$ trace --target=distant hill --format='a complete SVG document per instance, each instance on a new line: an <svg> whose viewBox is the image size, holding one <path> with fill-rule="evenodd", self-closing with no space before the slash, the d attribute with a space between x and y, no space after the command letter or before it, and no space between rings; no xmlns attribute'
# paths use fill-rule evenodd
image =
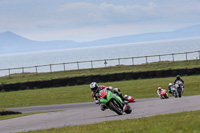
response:
<svg viewBox="0 0 200 133"><path fill-rule="evenodd" d="M159 32L147 33L134 35L124 36L110 38L98 40L96 40L88 43L92 44L97 45L115 44L131 43L142 42L152 41L167 40L176 39L185 38L196 37L200 37L200 24L198 25L196 25L184 28L169 32Z"/></svg>
<svg viewBox="0 0 200 133"><path fill-rule="evenodd" d="M1 49L0 50L0 54L20 53L26 52L43 51L54 50L59 49L63 49L79 47L78 42L66 40L47 41L38 41L30 40L15 34L11 32L2 32L4 33L0 33L0 45Z"/></svg>
<svg viewBox="0 0 200 133"><path fill-rule="evenodd" d="M22 53L24 52L45 51L51 50L66 49L82 47L99 46L128 43L143 42L151 41L166 40L183 38L196 37L200 37L200 23L199 25L195 25L193 26L187 27L169 32L161 32L147 33L134 35L124 36L115 37L97 40L89 42L77 42L69 40L65 40L45 41L36 41L27 39L21 36L15 34L11 32L6 32L0 33L0 54Z"/></svg>

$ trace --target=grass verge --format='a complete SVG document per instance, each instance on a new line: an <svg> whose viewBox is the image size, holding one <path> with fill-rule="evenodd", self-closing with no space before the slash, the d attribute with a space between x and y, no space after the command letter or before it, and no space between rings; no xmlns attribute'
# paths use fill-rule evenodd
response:
<svg viewBox="0 0 200 133"><path fill-rule="evenodd" d="M107 121L99 123L84 125L75 126L59 128L55 128L46 130L31 131L26 133L78 133L100 133L104 132L109 133L161 133L159 132L166 133L174 132L179 133L183 133L187 132L192 133L198 133L200 130L200 124L199 126L200 120L200 110L196 111L184 112L170 114L162 115L133 119L121 120L111 121Z"/></svg>
<svg viewBox="0 0 200 133"><path fill-rule="evenodd" d="M128 65L124 66L124 65L110 67L102 68L85 69L77 70L72 70L56 72L42 73L31 73L17 74L11 75L10 79L8 76L0 77L0 84L4 84L20 82L32 81L45 80L60 78L71 77L80 76L84 76L100 74L102 75L105 74L117 73L128 72L144 71L157 70L175 69L180 68L189 68L200 67L200 60L192 60L188 61L184 61L168 62L158 62L145 64L139 65Z"/></svg>
<svg viewBox="0 0 200 133"><path fill-rule="evenodd" d="M8 110L2 107L0 109L0 116L10 115L15 114L23 114L20 112L16 111Z"/></svg>
<svg viewBox="0 0 200 133"><path fill-rule="evenodd" d="M20 117L31 115L43 113L54 112L58 112L56 111L46 111L42 112L38 112L28 113L20 114L16 114L8 115L0 116L0 120L4 120L9 119Z"/></svg>
<svg viewBox="0 0 200 133"><path fill-rule="evenodd" d="M7 92L0 92L0 100L1 102L0 106L3 107L7 108L12 107L22 107L27 106L46 105L55 104L72 103L87 102L91 102L93 101L91 97L91 92L88 83L88 85L71 86L52 88L38 89L30 90L26 90ZM122 94L126 95L124 94L132 95L135 99L140 98L145 98L158 97L156 91L157 91L157 87L160 86L165 89L167 89L169 83L174 81L176 77L169 77L167 78L162 78L142 79L134 80L122 81L112 82L102 83L102 85L111 86L118 88L121 90ZM194 76L183 76L182 78L184 79L185 83L184 93L183 96L198 95L200 95L200 89L199 91L200 85L199 83L200 79L200 75L196 75Z"/></svg>

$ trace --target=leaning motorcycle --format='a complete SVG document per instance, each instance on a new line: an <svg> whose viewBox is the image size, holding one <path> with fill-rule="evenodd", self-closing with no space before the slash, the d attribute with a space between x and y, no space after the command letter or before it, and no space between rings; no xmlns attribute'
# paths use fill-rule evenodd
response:
<svg viewBox="0 0 200 133"><path fill-rule="evenodd" d="M182 96L183 90L183 83L181 81L177 81L175 84L175 89L176 87L178 97L180 98Z"/></svg>
<svg viewBox="0 0 200 133"><path fill-rule="evenodd" d="M166 94L166 90L162 90L160 93L160 94L161 97L159 98L164 99L168 99L169 98L167 92Z"/></svg>
<svg viewBox="0 0 200 133"><path fill-rule="evenodd" d="M172 86L171 91L172 95L176 98L177 98L177 93L178 95L177 90L177 89L173 87Z"/></svg>
<svg viewBox="0 0 200 133"><path fill-rule="evenodd" d="M132 110L129 104L128 103L124 103L120 97L116 94L109 90L108 91L105 87L105 89L103 89L99 91L100 103L105 105L106 107L115 112L119 115L122 115L123 113L124 112L128 114L129 114L133 111ZM126 109L123 109L124 105L126 105L125 108Z"/></svg>

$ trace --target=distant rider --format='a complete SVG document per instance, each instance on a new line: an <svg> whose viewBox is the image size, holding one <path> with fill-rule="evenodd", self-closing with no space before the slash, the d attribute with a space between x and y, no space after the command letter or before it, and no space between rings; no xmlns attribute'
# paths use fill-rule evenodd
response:
<svg viewBox="0 0 200 133"><path fill-rule="evenodd" d="M168 89L169 91L167 92L172 93L171 90L176 87L171 83L169 83Z"/></svg>
<svg viewBox="0 0 200 133"><path fill-rule="evenodd" d="M161 93L161 92L165 90L165 91L167 90L160 88L162 87L158 87L157 93L160 98L162 98ZM167 98L168 98L168 94L166 93Z"/></svg>
<svg viewBox="0 0 200 133"><path fill-rule="evenodd" d="M112 91L114 93L118 94L123 101L125 103L129 102L128 101L128 99L123 97L122 94L118 88L112 88L110 85L109 87L105 86L97 86L99 85L95 82L92 82L90 85L90 87L92 91L92 96L94 100L94 101L96 104L100 104L99 97L99 92L101 89L105 89L106 88L108 90ZM101 110L104 111L107 107L105 105L101 104ZM126 106L125 104L123 105Z"/></svg>
<svg viewBox="0 0 200 133"><path fill-rule="evenodd" d="M181 78L179 74L178 76L177 74L176 79L174 82L174 86L175 85L177 81L181 81L183 84L184 87L184 82Z"/></svg>
<svg viewBox="0 0 200 133"><path fill-rule="evenodd" d="M182 92L183 94L184 90L184 83L183 79L181 79L180 75L177 75L176 78L175 82L174 80L174 85L175 85L177 81L181 81L183 83Z"/></svg>

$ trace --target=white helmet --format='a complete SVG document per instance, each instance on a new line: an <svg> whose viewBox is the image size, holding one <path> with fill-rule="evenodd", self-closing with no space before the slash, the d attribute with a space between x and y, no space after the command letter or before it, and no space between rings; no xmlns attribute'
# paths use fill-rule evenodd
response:
<svg viewBox="0 0 200 133"><path fill-rule="evenodd" d="M91 90L94 92L98 89L98 84L96 82L92 82L90 85Z"/></svg>
<svg viewBox="0 0 200 133"><path fill-rule="evenodd" d="M173 83L169 83L169 86L173 85L171 84Z"/></svg>

